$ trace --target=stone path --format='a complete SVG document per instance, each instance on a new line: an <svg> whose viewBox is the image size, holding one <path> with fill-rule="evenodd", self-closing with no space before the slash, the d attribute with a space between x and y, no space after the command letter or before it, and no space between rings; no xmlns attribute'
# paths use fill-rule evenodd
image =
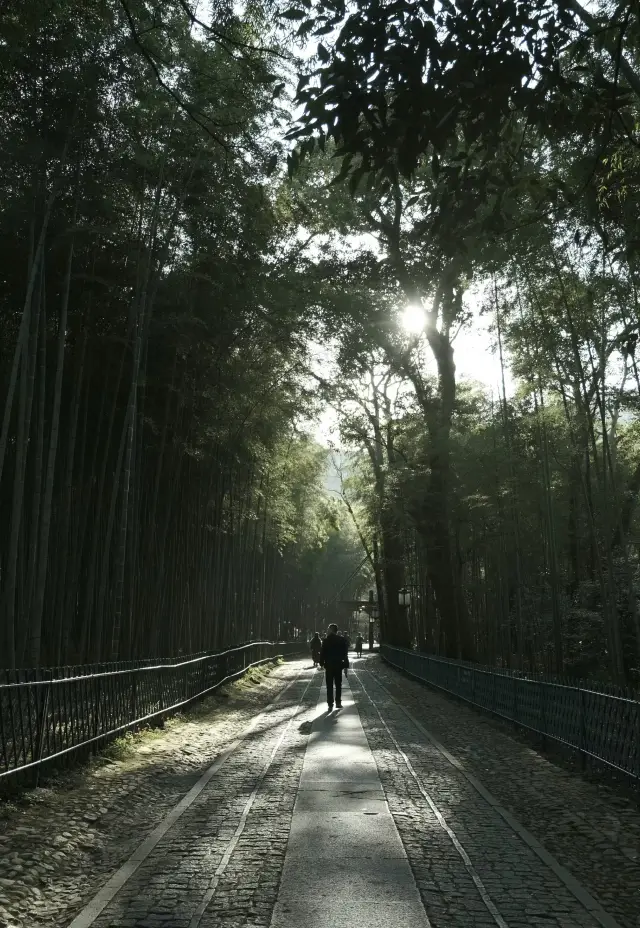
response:
<svg viewBox="0 0 640 928"><path fill-rule="evenodd" d="M241 741L189 807L164 836L96 919L91 906L72 921L72 928L206 928L213 925L240 926L268 926L275 901L288 838L291 817L306 744L305 721L314 709L317 696L310 685L310 672L293 681L278 704L267 707L246 738Z"/></svg>
<svg viewBox="0 0 640 928"><path fill-rule="evenodd" d="M404 728L414 744L412 756L425 763L432 749L420 733L399 718L403 714L390 709L390 697L407 710L463 765L465 770L491 791L493 797L556 858L624 928L640 928L640 808L631 799L601 782L589 782L547 759L533 749L527 741L515 737L512 727L475 710L393 670L376 656L367 666L362 681L385 712L384 705ZM446 777L455 777L455 770L445 768ZM383 684L388 693L382 692L376 684Z"/></svg>
<svg viewBox="0 0 640 928"><path fill-rule="evenodd" d="M324 693L320 693L320 700L310 734L297 795L278 899L271 924L272 928L353 928L360 925L370 928L385 928L390 925L406 928L429 928L429 922L419 896L407 857L381 787L378 771L347 684L343 695L345 709L327 714Z"/></svg>
<svg viewBox="0 0 640 928"><path fill-rule="evenodd" d="M143 838L156 827L200 777L204 769L248 727L253 719L297 676L301 665L286 663L265 674L264 670L218 691L186 716L168 721L166 728L133 739L125 751L111 750L87 767L73 768L24 795L20 802L0 803L0 928L64 928L121 864L133 854Z"/></svg>
<svg viewBox="0 0 640 928"><path fill-rule="evenodd" d="M0 928L214 928L339 928L388 926L419 928L640 928L638 867L614 874L621 859L632 865L640 817L632 805L552 766L500 727L463 706L401 676L374 657L355 662L344 695L345 710L327 715L320 675L303 662L285 664L238 704L175 725L147 747L158 753L139 760L135 774L124 765L96 784L95 775L42 806L0 824ZM34 895L26 841L39 835L52 871L41 871L35 860L39 896ZM74 819L65 830L58 806L82 815L95 853L82 852ZM591 806L594 810L596 842L585 848L585 835ZM608 809L621 828L609 838L601 828ZM605 893L607 878L615 881L615 900ZM69 804L88 800L94 801L85 812ZM66 865L52 856L59 846Z"/></svg>
<svg viewBox="0 0 640 928"><path fill-rule="evenodd" d="M421 896L433 928L494 928L524 928L529 925L538 928L613 928L617 924L577 883L571 887L585 898L580 902L559 876L559 863L545 864L512 825L504 820L493 805L493 796L487 801L468 780L385 692L370 671L357 672L352 687L366 732L380 771L382 783L407 852Z"/></svg>

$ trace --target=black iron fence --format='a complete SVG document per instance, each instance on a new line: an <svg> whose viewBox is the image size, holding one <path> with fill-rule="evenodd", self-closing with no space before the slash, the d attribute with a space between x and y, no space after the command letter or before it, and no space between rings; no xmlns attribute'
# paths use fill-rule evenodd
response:
<svg viewBox="0 0 640 928"><path fill-rule="evenodd" d="M0 685L9 683L22 682L28 682L92 675L145 667L153 667L178 663L182 663L208 656L210 652L198 652L187 654L181 654L172 658L142 658L125 661L90 663L78 665L62 665L36 669L32 668L0 669Z"/></svg>
<svg viewBox="0 0 640 928"><path fill-rule="evenodd" d="M176 711L255 666L280 656L290 656L302 650L300 642L280 643L260 641L218 652L176 661L136 662L43 670L36 673L8 672L4 674L6 682L0 682L0 782L18 772L32 770L45 762L63 758L80 749L94 747L130 729Z"/></svg>
<svg viewBox="0 0 640 928"><path fill-rule="evenodd" d="M537 678L529 678L522 674L436 657L418 652L382 645L381 654L387 662L416 678L461 698L469 703L579 752L583 759L591 758L640 781L640 701L627 695L599 691L599 685L591 688L588 681L581 681L579 685L570 685Z"/></svg>

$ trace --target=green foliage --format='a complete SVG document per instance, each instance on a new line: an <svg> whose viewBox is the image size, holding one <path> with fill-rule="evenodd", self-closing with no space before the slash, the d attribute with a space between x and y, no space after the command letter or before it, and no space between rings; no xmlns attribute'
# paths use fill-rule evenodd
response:
<svg viewBox="0 0 640 928"><path fill-rule="evenodd" d="M375 585L386 639L530 669L566 669L629 680L640 656L636 498L640 492L638 329L640 186L638 176L639 36L637 11L622 4L586 9L576 2L395 0L389 3L306 0L283 9L269 2L201 10L182 0L109 0L99 5L38 1L5 13L0 21L0 107L6 132L0 157L2 314L0 374L6 397L1 445L1 642L12 663L90 659L195 650L255 635L280 635L316 624L339 596ZM459 382L454 333L470 322L467 295L481 288L502 359L508 358L518 383L512 397ZM339 502L324 487L329 457L304 431L325 401L337 408L348 459ZM425 308L424 331L411 335L398 327L398 313L409 303ZM314 344L334 352L335 371L316 373ZM412 609L399 609L398 591L411 587ZM283 178L281 158L288 143L290 173Z"/></svg>
<svg viewBox="0 0 640 928"><path fill-rule="evenodd" d="M414 636L424 644L458 656L465 652L521 666L563 669L566 665L627 679L640 652L640 623L636 601L635 500L640 487L634 432L640 386L635 358L638 329L637 125L640 90L637 10L606 6L588 11L578 3L401 2L357 6L320 0L298 8L299 34L322 39L313 67L301 79L296 97L303 110L290 136L299 146L291 161L295 184L329 176L317 171L323 157L342 161L332 176L340 195L323 186L323 229L334 212L336 230L375 236L374 260L326 261L329 273L351 296L343 304L326 291L328 326L338 340L340 373L359 381L360 407L341 408L345 437L366 456L358 490L371 540L383 542L385 513L392 513L404 571L410 571L420 606ZM508 352L519 383L515 399L486 397L456 382L454 330L467 321L462 297L470 283L484 285L501 352ZM403 402L373 413L361 403L378 364L400 380ZM410 340L393 330L394 310L404 302L421 303L427 310L424 335ZM597 599L583 603L588 583L598 588ZM382 552L378 566L383 573L390 558Z"/></svg>
<svg viewBox="0 0 640 928"><path fill-rule="evenodd" d="M286 260L292 223L281 213L278 179L272 179L285 62L266 7L251 3L242 13L213 7L210 21L198 23L190 4L115 0L96 6L61 0L55 4L35 2L2 18L0 107L7 130L2 156L2 293L1 384L9 386L19 324L28 310L34 320L19 365L18 393L7 399L9 438L0 488L4 530L0 537L0 558L14 562L14 589L3 574L0 642L6 663L75 661L195 651L255 636L279 636L301 625L311 599L306 587L315 562L325 556L335 524L320 495L325 454L300 432L314 402L300 375L307 359L306 338L313 326L296 268ZM48 459L58 320L71 242L73 246L61 379L60 430L50 503L45 503L43 470ZM44 558L39 542L45 522L50 524L42 624L35 614L30 584ZM23 426L28 438L22 486L16 448ZM25 305L25 274L33 273L36 284ZM42 234L42 255L34 258L34 244Z"/></svg>

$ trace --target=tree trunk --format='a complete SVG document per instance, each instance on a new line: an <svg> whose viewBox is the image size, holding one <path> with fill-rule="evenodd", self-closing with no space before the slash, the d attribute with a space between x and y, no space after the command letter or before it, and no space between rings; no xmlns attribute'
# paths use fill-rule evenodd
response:
<svg viewBox="0 0 640 928"><path fill-rule="evenodd" d="M381 620L381 633L386 644L407 648L411 646L411 636L408 621L407 610L399 603L399 592L404 586L404 551L398 525L393 513L389 511L389 506L383 501L380 517L382 557L382 571L384 582L385 610L383 624Z"/></svg>
<svg viewBox="0 0 640 928"><path fill-rule="evenodd" d="M436 333L428 338L437 362L440 387L440 408L435 410L429 405L422 405L430 437L428 455L429 475L423 513L420 528L426 550L429 579L433 587L436 604L443 620L447 656L470 660L476 657L468 610L462 583L461 571L452 537L449 514L450 486L450 432L455 399L455 368L451 343L446 336Z"/></svg>
<svg viewBox="0 0 640 928"><path fill-rule="evenodd" d="M59 431L66 335L73 255L73 245L70 245L61 310L59 320L58 345L49 444L38 549L38 562L33 609L31 618L29 650L32 666L39 666L41 653L42 623L48 562L49 538L52 510L53 490Z"/></svg>
<svg viewBox="0 0 640 928"><path fill-rule="evenodd" d="M27 330L27 341L20 355L20 378L19 389L18 422L14 463L14 474L9 549L5 570L3 604L3 609L6 632L6 659L10 668L16 668L16 621L15 614L18 558L24 500L25 474L37 359L38 331L38 316ZM37 313L41 312L41 304L39 299ZM31 320L31 306L26 319Z"/></svg>

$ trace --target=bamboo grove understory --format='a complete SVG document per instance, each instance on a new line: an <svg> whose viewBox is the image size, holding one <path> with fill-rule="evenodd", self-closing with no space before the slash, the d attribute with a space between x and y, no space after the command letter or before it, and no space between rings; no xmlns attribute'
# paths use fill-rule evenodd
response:
<svg viewBox="0 0 640 928"><path fill-rule="evenodd" d="M198 38L179 4L165 6L166 28L155 34L153 52L180 71L180 99L168 92L139 45L137 30L147 28L150 6L27 3L20 13L3 13L3 111L8 133L3 143L2 376L4 400L0 453L2 615L0 664L10 667L193 653L251 639L289 637L319 598L308 550L327 547L333 516L313 492L322 481L323 453L294 428L306 400L292 373L304 350L289 307L294 295L279 248L287 227L263 181L271 152L264 128L273 108L273 77L268 55L233 52L265 26L259 10L245 23L227 24L225 41L210 43ZM341 578L360 554L337 541L327 558Z"/></svg>
<svg viewBox="0 0 640 928"><path fill-rule="evenodd" d="M303 636L338 613L338 603L376 592L382 641L499 666L637 685L640 668L640 512L640 375L636 351L640 321L640 14L637 5L550 0L485 5L481 0L365 2L350 7L338 0L198 4L185 0L106 0L99 4L38 0L2 14L2 282L0 470L0 664L7 668L191 653L252 639ZM488 327L493 350L479 341L474 375L460 372L464 334ZM314 437L314 422L328 408L335 429L329 448Z"/></svg>

